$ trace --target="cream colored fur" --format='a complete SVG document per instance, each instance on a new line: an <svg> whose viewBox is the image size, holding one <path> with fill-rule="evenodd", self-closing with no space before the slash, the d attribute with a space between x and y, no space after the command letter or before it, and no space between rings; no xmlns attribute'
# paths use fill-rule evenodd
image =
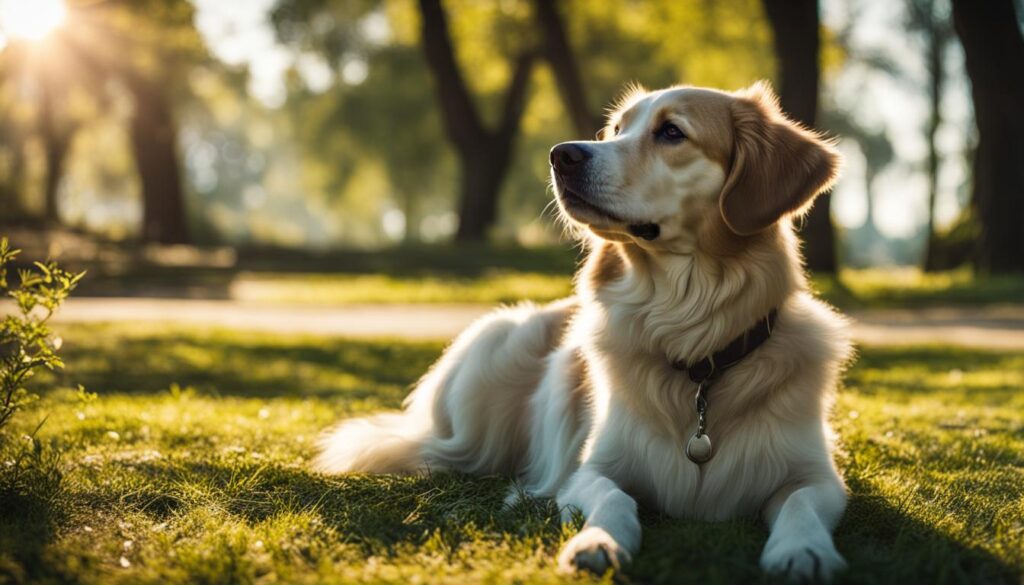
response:
<svg viewBox="0 0 1024 585"><path fill-rule="evenodd" d="M733 170L718 150L734 148L732 135L713 145L709 133L729 131L735 107L774 107L768 88L759 86L741 95L682 89L635 95L612 118L613 125L628 117L626 130L599 143L580 143L594 150L595 181L587 200L614 208L614 217L643 217L661 225L661 237L651 241L633 238L624 224L566 206L556 177L563 213L590 250L588 262L577 277L577 296L543 307L524 304L494 312L461 334L406 400L405 411L346 421L325 437L316 466L326 472L413 472L428 469L453 469L470 473L505 473L518 479L518 493L555 498L563 511L582 510L587 525L563 547L558 563L565 570L584 568L599 571L628 562L642 543L637 501L680 519L720 520L761 512L771 531L760 561L764 569L798 578L829 578L844 565L829 536L845 506L845 489L831 458L832 443L827 416L837 378L851 351L843 319L809 293L790 219L784 215L754 235L731 233L719 209L719 195ZM670 365L676 360L694 362L726 345L774 307L780 311L772 337L711 386L708 433L714 443L715 457L699 467L684 456L685 443L696 428L693 381ZM691 144L683 145L646 144L648 132L666 116L688 126Z"/></svg>

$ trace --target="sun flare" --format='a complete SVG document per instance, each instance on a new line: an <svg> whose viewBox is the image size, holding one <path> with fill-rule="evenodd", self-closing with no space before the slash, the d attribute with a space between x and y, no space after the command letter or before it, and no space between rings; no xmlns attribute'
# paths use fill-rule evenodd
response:
<svg viewBox="0 0 1024 585"><path fill-rule="evenodd" d="M67 10L63 0L0 0L0 31L8 37L32 41L40 41L63 24L67 15Z"/></svg>

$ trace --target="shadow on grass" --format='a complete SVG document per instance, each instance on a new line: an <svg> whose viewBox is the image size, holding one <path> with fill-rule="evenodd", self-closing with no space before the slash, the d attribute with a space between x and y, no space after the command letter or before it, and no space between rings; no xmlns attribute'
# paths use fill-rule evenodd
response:
<svg viewBox="0 0 1024 585"><path fill-rule="evenodd" d="M19 438L16 444L10 435L0 435L0 457L4 467L0 475L0 583L21 583L27 581L26 567L35 568L34 572L55 582L63 582L67 580L60 570L50 565L44 553L45 546L54 540L61 525L66 522L68 516L62 488L62 475L59 469L60 457L51 446L36 445L35 449L24 444Z"/></svg>
<svg viewBox="0 0 1024 585"><path fill-rule="evenodd" d="M1024 278L1015 275L997 276L972 276L955 271L922 275L911 281L902 283L886 272L869 270L863 271L852 270L841 279L834 276L819 274L813 275L813 285L818 294L834 305L847 309L890 308L915 309L940 306L975 307L1005 303L1019 303L1024 296ZM867 284L860 280L867 277Z"/></svg>
<svg viewBox="0 0 1024 585"><path fill-rule="evenodd" d="M836 546L850 566L837 580L844 583L888 583L901 585L947 583L979 584L1018 583L1024 574L981 548L967 546L950 538L936 529L901 512L898 506L861 484L851 483L851 498L846 512L835 534ZM779 580L762 574L756 565L768 533L761 524L753 520L739 520L715 524L686 522L653 516L646 519L643 550L627 573L638 582L662 584L679 583L771 583Z"/></svg>
<svg viewBox="0 0 1024 585"><path fill-rule="evenodd" d="M850 582L902 583L1019 583L1024 574L979 547L966 545L951 538L935 527L912 518L902 511L899 504L873 491L870 486L856 479L847 481L853 497L836 533L836 544L851 566L846 578Z"/></svg>
<svg viewBox="0 0 1024 585"><path fill-rule="evenodd" d="M364 475L330 477L300 469L246 463L238 466L227 463L192 462L180 464L158 462L132 466L134 472L142 474L150 482L145 489L133 489L123 494L108 494L109 502L95 502L100 505L126 505L160 522L187 514L196 507L213 505L252 526L284 514L313 513L345 542L359 546L366 555L394 554L395 549L405 545L420 546L438 532L447 546L454 548L468 539L465 528L469 526L479 527L495 537L505 534L540 538L554 547L561 532L558 512L553 503L541 502L506 508L502 504L510 484L506 478L494 476L480 478L452 473L439 473L422 476Z"/></svg>
<svg viewBox="0 0 1024 585"><path fill-rule="evenodd" d="M152 490L136 490L107 502L93 501L93 506L126 506L159 522L185 517L195 508L214 505L251 526L285 515L311 512L344 543L358 547L366 555L397 559L411 548L432 546L454 556L461 545L481 540L526 540L554 556L562 539L555 507L546 503L520 505L510 510L501 507L509 483L504 478L471 478L450 473L424 477L364 476L330 478L290 468L195 463L182 466L148 465L135 468L157 482ZM838 581L852 583L1016 583L1022 574L981 549L965 546L906 516L893 503L859 485L852 485L853 498L836 535L837 546L851 565ZM714 524L679 521L644 512L644 546L634 563L617 576L616 581L631 583L774 583L780 580L761 574L756 563L767 534L757 521L743 520ZM16 581L50 577L65 580L47 561L45 546L54 538L53 510L20 506L18 518L0 512L0 538L5 545L7 566L0 566L0 572ZM205 491L208 499L196 498L196 491ZM175 493L172 485L189 486Z"/></svg>
<svg viewBox="0 0 1024 585"><path fill-rule="evenodd" d="M252 464L237 467L225 464L191 463L181 466L157 464L137 468L157 483L151 492L136 491L117 500L162 521L187 512L191 506L211 505L187 494L199 491L210 493L215 505L252 526L286 513L312 512L345 543L358 546L366 556L400 556L412 547L443 545L452 555L459 546L481 538L493 540L528 540L553 556L562 542L557 510L551 502L526 503L507 510L501 504L510 483L501 477L474 478L456 474L435 474L424 477L366 476L328 477L293 468L269 467ZM872 491L870 485L852 481L850 505L836 533L836 545L851 565L839 582L858 583L973 583L1017 583L1023 574L982 549L965 545L902 512L897 504ZM767 535L759 521L748 519L715 524L675 520L643 511L644 546L634 563L618 576L618 581L640 583L773 583L779 580L762 574L757 563ZM173 485L192 486L171 497Z"/></svg>
<svg viewBox="0 0 1024 585"><path fill-rule="evenodd" d="M223 510L247 526L297 513L313 514L332 531L330 537L358 547L365 554L399 560L413 547L444 546L449 552L478 540L527 542L554 556L562 539L556 511L550 504L525 505L504 511L501 504L509 483L504 479L438 474L427 477L366 476L324 477L299 468L226 457L205 449L200 437L189 436L187 445L199 460L175 457L149 462L107 462L93 473L132 479L108 485L94 480L92 490L68 496L96 514L114 510L145 514L158 523L210 509ZM102 329L91 329L96 333L88 347L68 343L66 356L73 379L96 391L146 394L165 390L171 382L194 385L200 392L223 395L373 398L383 406L395 406L405 396L405 387L423 373L440 352L440 344L352 341L226 333L194 334L106 335ZM848 475L853 498L836 536L837 546L851 564L842 580L853 583L1019 583L1022 570L976 546L965 544L905 511L903 504L862 481L865 465L897 464L864 450L867 463L855 463ZM754 519L712 524L672 520L645 512L644 548L620 579L638 583L702 583L771 582L756 566L767 533ZM914 349L867 349L848 376L861 393L871 390L867 375L893 376L897 395L924 392L929 386L928 377L946 374L951 367L999 372L1021 367L1024 355L941 348ZM29 575L52 576L44 550L53 540L61 509L20 503L12 508L4 500L0 519L0 575L25 567ZM972 387L974 401L1005 394L1005 387ZM927 505L928 495L906 491L918 506ZM921 436L914 444L927 445L931 436ZM169 443L165 453L176 453L177 444Z"/></svg>
<svg viewBox="0 0 1024 585"><path fill-rule="evenodd" d="M474 478L456 474L435 474L424 477L368 476L327 477L296 468L258 464L158 461L105 470L109 474L127 472L141 476L141 482L126 482L123 492L69 494L91 509L144 514L155 524L171 521L189 524L190 514L216 508L249 527L298 514L312 514L330 533L323 538L357 547L365 559L373 555L399 562L408 552L425 546L465 563L465 555L455 554L464 545L521 541L553 558L562 542L557 509L549 502L526 503L507 510L501 506L509 481L500 477ZM967 546L902 512L899 505L855 480L851 482L852 500L836 535L836 544L851 566L839 582L908 584L913 583L1017 583L1023 574L980 548ZM644 511L644 546L636 560L615 579L627 583L774 583L779 581L760 572L757 561L767 533L758 521L748 519L714 524L671 519ZM20 501L13 506L0 513L1 573L15 582L45 579L68 581L60 572L63 562L53 563L46 546L54 540L62 508ZM216 534L191 534L191 538L216 538Z"/></svg>
<svg viewBox="0 0 1024 585"><path fill-rule="evenodd" d="M54 539L61 516L60 509L51 502L30 494L12 494L0 489L0 498L3 502L0 512L0 583L19 583L26 582L30 572L36 577L44 575L55 577L47 568L46 560L43 553L45 546Z"/></svg>
<svg viewBox="0 0 1024 585"><path fill-rule="evenodd" d="M382 406L397 407L410 385L424 373L440 353L443 344L431 342L354 341L350 340L220 332L180 334L128 335L110 334L102 328L93 327L89 341L76 334L65 346L63 356L68 368L56 374L62 384L70 386L81 384L97 392L139 394L163 392L172 384L194 387L201 394L219 396L264 397L344 397L348 399L378 399ZM42 377L38 385L41 392L48 387L48 377Z"/></svg>
<svg viewBox="0 0 1024 585"><path fill-rule="evenodd" d="M341 397L355 399L381 399L382 406L398 407L407 390L441 354L442 342L374 341L236 333L225 331L128 335L99 326L91 326L88 340L80 332L70 335L63 354L68 369L57 374L65 386L84 385L91 390L106 393L146 394L165 391L172 383L195 387L201 394L219 396L264 397ZM998 352L945 347L899 347L863 349L847 378L865 394L873 393L877 374L884 376L884 384L910 396L935 389L927 379L964 374L977 370L1024 370L1024 355L1012 352ZM1009 383L1001 388L984 388L985 392L1007 393L1020 391ZM49 380L43 376L39 387L42 391Z"/></svg>
<svg viewBox="0 0 1024 585"><path fill-rule="evenodd" d="M980 388L977 384L965 384L960 381L975 372L1004 373L1024 371L1024 353L1009 351L981 350L943 346L934 347L913 346L909 347L874 347L861 350L853 366L846 375L847 386L856 386L858 392L865 395L874 395L882 389L908 398L935 391L939 386L947 390L954 389L972 396L972 400L976 402L982 397L990 401L1019 393L1020 389L1008 375L1003 384L991 381Z"/></svg>
<svg viewBox="0 0 1024 585"><path fill-rule="evenodd" d="M483 277L497 270L504 272L524 272L570 276L575 270L580 250L568 246L532 248L495 245L478 246L419 245L372 251L340 250L322 253L291 249L271 248L240 248L236 264L230 267L166 266L142 262L136 263L127 268L96 262L73 266L77 269L88 269L89 275L81 284L75 296L115 297L120 296L219 300L230 299L232 285L241 272L253 272L361 275L382 275L398 278L432 277L465 279Z"/></svg>

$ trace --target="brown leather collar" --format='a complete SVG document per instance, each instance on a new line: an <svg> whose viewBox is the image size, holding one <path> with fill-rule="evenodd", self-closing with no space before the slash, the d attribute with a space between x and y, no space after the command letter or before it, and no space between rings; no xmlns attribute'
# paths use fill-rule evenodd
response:
<svg viewBox="0 0 1024 585"><path fill-rule="evenodd" d="M768 315L757 321L755 325L733 340L724 348L708 356L688 367L684 361L679 361L672 364L675 369L688 372L690 379L698 384L709 380L719 375L727 369L735 365L765 342L770 336L774 329L778 310L773 308Z"/></svg>

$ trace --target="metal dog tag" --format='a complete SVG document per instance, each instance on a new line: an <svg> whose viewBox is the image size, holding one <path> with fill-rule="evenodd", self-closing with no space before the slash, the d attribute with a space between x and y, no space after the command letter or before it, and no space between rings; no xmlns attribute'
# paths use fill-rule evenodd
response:
<svg viewBox="0 0 1024 585"><path fill-rule="evenodd" d="M686 448L686 454L689 459L695 463L699 464L709 461L712 455L712 446L710 438L707 434L694 434L688 441Z"/></svg>

